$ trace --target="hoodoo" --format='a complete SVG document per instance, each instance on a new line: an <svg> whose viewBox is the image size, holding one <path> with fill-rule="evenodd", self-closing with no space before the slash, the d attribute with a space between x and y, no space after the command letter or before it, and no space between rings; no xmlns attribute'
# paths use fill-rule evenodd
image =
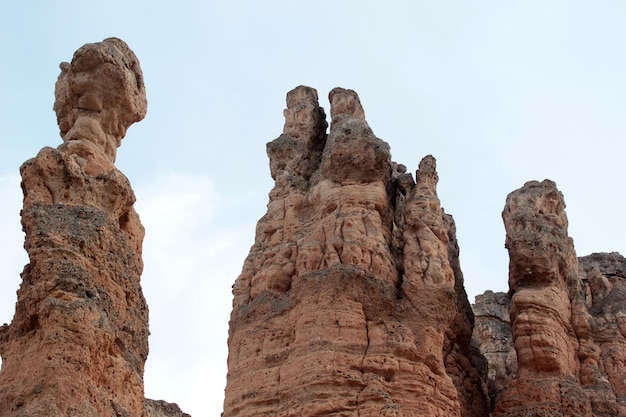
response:
<svg viewBox="0 0 626 417"><path fill-rule="evenodd" d="M510 255L509 278L509 295L486 293L479 297L475 306L479 324L475 330L475 338L489 361L489 386L494 405L494 417L543 416L576 416L595 417L626 416L626 366L624 361L626 326L626 259L616 253L596 254L576 259L573 241L568 235L564 198L551 180L540 181L531 181L508 196L503 214L506 231L506 245Z"/></svg>
<svg viewBox="0 0 626 417"><path fill-rule="evenodd" d="M436 191L437 177L435 158L427 155L420 163L414 179L404 166L391 161L389 145L374 135L367 122L357 93L339 87L329 92L331 121L330 132L315 89L301 86L287 93L284 133L266 146L275 185L270 194L267 214L258 223L255 242L232 291L234 296L229 335L229 355L224 417L269 415L292 416L334 415L460 416L469 417L488 416L488 407L477 359L470 348L473 316L463 288L453 218L442 211Z"/></svg>
<svg viewBox="0 0 626 417"><path fill-rule="evenodd" d="M14 317L10 325L0 326L0 353L2 357L0 376L0 417L76 417L113 416L138 417L144 414L143 370L148 353L148 310L141 288L143 227L133 207L135 196L128 180L114 165L117 149L131 124L144 118L147 108L142 72L135 55L121 39L110 38L101 42L85 45L76 51L71 63L61 63L61 73L56 84L54 106L63 142L57 149L46 147L21 167L24 200L22 220L29 263L24 269ZM146 416L167 416L165 403L146 400Z"/></svg>

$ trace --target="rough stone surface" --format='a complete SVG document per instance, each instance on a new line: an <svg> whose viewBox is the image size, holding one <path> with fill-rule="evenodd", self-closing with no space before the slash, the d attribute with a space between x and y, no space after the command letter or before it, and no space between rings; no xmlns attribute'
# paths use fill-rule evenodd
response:
<svg viewBox="0 0 626 417"><path fill-rule="evenodd" d="M192 417L188 414L182 412L178 405L174 403L168 403L159 399L158 401L154 400L146 399L144 402L144 412L143 417Z"/></svg>
<svg viewBox="0 0 626 417"><path fill-rule="evenodd" d="M487 381L490 400L492 405L499 394L509 383L517 370L517 359L512 339L511 324L509 316L509 296L505 293L488 291L478 296L472 306L475 317L475 323L473 337L473 344L478 347L488 362L488 376Z"/></svg>
<svg viewBox="0 0 626 417"><path fill-rule="evenodd" d="M596 253L579 258L580 273L588 316L586 326L580 336L581 346L579 357L581 364L580 379L590 398L592 409L595 415L601 416L618 415L622 417L626 416L626 259L617 252L611 253Z"/></svg>
<svg viewBox="0 0 626 417"><path fill-rule="evenodd" d="M21 167L24 202L21 221L26 235L25 246L31 262L24 268L14 317L10 325L0 326L0 354L3 360L0 375L0 417L38 416L141 416L144 408L143 377L144 363L148 354L148 309L141 290L140 277L143 267L141 253L144 230L133 207L135 197L128 180L113 164L115 150L129 125L143 117L146 105L139 63L125 43L118 39L108 39L100 43L85 45L76 52L71 64L61 64L62 72L57 83L55 108L65 143L57 149L45 148Z"/></svg>
<svg viewBox="0 0 626 417"><path fill-rule="evenodd" d="M540 182L533 181L508 196L503 215L507 235L506 244L510 255L509 282L511 331L517 360L517 369L502 367L502 358L511 358L505 351L506 342L500 345L500 350L490 362L494 377L495 416L626 416L625 398L626 390L625 346L624 279L626 268L625 260L618 254L595 254L580 259L576 258L572 239L568 237L564 198L551 180ZM478 315L488 315L504 317L500 306L504 303L485 301L493 298L491 294L484 294L475 307ZM480 331L480 324L474 337L486 339L485 335L500 333L504 342L507 326ZM483 344L482 351L487 354L489 349Z"/></svg>
<svg viewBox="0 0 626 417"><path fill-rule="evenodd" d="M579 381L589 399L593 416L625 415L624 377L626 373L624 358L626 354L625 338L626 296L626 259L619 254L615 253L595 253L578 259L580 284L582 288L586 307L588 327L587 331L579 334L580 347L577 358L580 362ZM489 362L489 393L493 403L500 393L510 382L517 372L517 357L512 341L511 325L509 319L509 298L507 294L488 291L477 297L473 309L475 315L474 342Z"/></svg>
<svg viewBox="0 0 626 417"><path fill-rule="evenodd" d="M441 208L436 192L437 177L435 159L429 155L420 162L415 181L404 166L391 162L388 145L373 134L365 119L360 100L354 91L337 88L329 93L332 118L330 132L326 134L327 122L314 89L301 86L288 93L284 133L267 146L274 186L270 194L267 214L258 222L255 242L233 289L234 298L229 331L229 355L224 417L265 415L288 416L485 416L488 410L484 381L487 366L470 344L473 316L463 288L453 221Z"/></svg>
<svg viewBox="0 0 626 417"><path fill-rule="evenodd" d="M94 174L89 168L108 171L115 160L116 152L130 124L143 120L147 111L147 104L142 72L137 57L121 39L109 38L101 42L86 44L75 52L71 63L60 64L61 72L56 83L54 109L56 113L61 136L68 147L75 148L70 152L90 160L86 169L87 173Z"/></svg>

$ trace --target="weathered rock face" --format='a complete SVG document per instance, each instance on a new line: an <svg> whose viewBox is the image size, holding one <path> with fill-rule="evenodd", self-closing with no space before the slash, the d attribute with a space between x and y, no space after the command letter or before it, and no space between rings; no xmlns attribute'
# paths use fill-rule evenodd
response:
<svg viewBox="0 0 626 417"><path fill-rule="evenodd" d="M109 170L115 160L116 152L130 124L143 120L147 111L147 104L142 72L137 57L122 40L110 38L98 43L86 44L75 53L71 63L60 64L61 71L55 87L55 101L54 106L61 135L67 146L77 148L74 153L79 156L87 157L83 153L89 156L91 165L102 164L105 170ZM110 163L103 160L103 155Z"/></svg>
<svg viewBox="0 0 626 417"><path fill-rule="evenodd" d="M258 223L255 243L233 288L234 296L229 335L229 355L224 417L267 415L294 416L332 415L483 416L488 412L480 365L470 346L473 318L462 284L453 219L442 211L436 192L437 176L434 157L426 156L420 163L415 182L403 166L391 162L388 145L373 134L366 121L358 96L353 91L336 88L329 94L332 120L330 134L314 88L299 87L287 94L284 133L267 146L272 176L275 182L266 214Z"/></svg>
<svg viewBox="0 0 626 417"><path fill-rule="evenodd" d="M579 261L576 257L572 240L567 236L567 222L563 197L553 182L546 180L540 183L533 180L508 196L503 215L507 235L506 243L510 256L509 283L511 328L517 361L517 371L506 365L514 363L506 352L506 322L496 330L491 318L491 330L484 330L489 324L477 326L476 339L487 340L491 334L499 334L502 342L496 349L496 355L489 356L489 350L484 343L481 350L490 358L490 382L495 400L494 416L626 416L625 397L624 336L626 327L623 303L625 294L623 277L626 270L623 258L617 254L594 254ZM478 315L489 315L491 295L485 294L475 307ZM494 303L499 306L504 304L504 299Z"/></svg>
<svg viewBox="0 0 626 417"><path fill-rule="evenodd" d="M617 415L621 417L626 416L626 259L618 253L595 253L578 259L581 274L583 291L588 314L586 326L581 333L581 349L579 355L581 362L580 380L589 395L594 415L601 416Z"/></svg>
<svg viewBox="0 0 626 417"><path fill-rule="evenodd" d="M506 388L517 371L517 357L513 344L511 326L509 315L509 296L505 293L488 291L477 297L472 307L475 318L475 323L473 337L474 346L478 346L488 363L488 376L487 381L489 394L492 406L499 393Z"/></svg>
<svg viewBox="0 0 626 417"><path fill-rule="evenodd" d="M587 329L579 334L580 347L578 357L580 363L579 380L590 402L593 416L625 415L624 376L626 372L623 359L626 354L625 333L626 267L626 259L617 253L595 253L588 256L578 258L580 285L582 286L587 314ZM474 329L474 342L489 362L489 392L493 402L501 391L506 388L517 372L517 357L512 341L511 325L509 319L509 298L507 294L488 292L476 297L476 302L473 306L476 323Z"/></svg>
<svg viewBox="0 0 626 417"><path fill-rule="evenodd" d="M503 215L507 235L506 242L510 257L509 282L511 296L510 313L513 339L517 355L518 374L497 399L494 416L546 415L591 415L591 407L577 378L580 367L577 357L579 346L573 322L579 316L573 306L579 291L577 262L572 241L567 235L567 222L563 197L553 182L547 180L543 182L530 182L508 196Z"/></svg>
<svg viewBox="0 0 626 417"><path fill-rule="evenodd" d="M144 412L143 417L190 417L190 415L182 412L178 405L174 403L168 403L159 399L158 401L154 400L146 399L144 403Z"/></svg>
<svg viewBox="0 0 626 417"><path fill-rule="evenodd" d="M146 111L145 91L137 58L120 39L108 39L100 43L86 45L76 52L71 64L64 63L57 85L55 106L64 143L58 149L46 148L21 167L24 202L22 222L26 237L25 246L31 262L23 270L15 315L11 324L0 327L0 353L3 359L0 374L0 416L140 416L143 412L143 370L148 351L148 309L141 290L140 277L143 268L141 253L144 230L133 207L135 197L128 180L113 164L116 149L130 124L141 119Z"/></svg>

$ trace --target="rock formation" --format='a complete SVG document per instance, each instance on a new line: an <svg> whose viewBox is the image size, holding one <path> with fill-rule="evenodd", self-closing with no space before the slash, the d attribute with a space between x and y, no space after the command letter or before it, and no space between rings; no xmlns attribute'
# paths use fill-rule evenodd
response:
<svg viewBox="0 0 626 417"><path fill-rule="evenodd" d="M491 405L493 406L495 400L501 391L506 388L517 371L517 358L512 339L511 324L509 314L509 296L505 293L488 291L476 297L475 303L472 307L475 318L475 323L473 337L473 344L478 347L488 362L487 382Z"/></svg>
<svg viewBox="0 0 626 417"><path fill-rule="evenodd" d="M578 357L581 362L580 380L589 397L594 415L599 416L617 415L621 417L626 417L626 259L618 253L595 253L578 259L587 317L584 330L579 336L581 347Z"/></svg>
<svg viewBox="0 0 626 417"><path fill-rule="evenodd" d="M114 165L116 150L130 125L145 116L147 106L142 74L137 58L122 40L111 38L98 43L84 45L75 53L71 63L63 63L56 86L54 107L64 143L56 149L46 147L21 167L24 202L22 220L30 262L24 269L14 317L10 325L0 326L0 353L2 357L0 376L0 417L37 416L141 416L144 408L143 371L148 352L148 309L141 290L143 228L133 207L135 196L128 180Z"/></svg>
<svg viewBox="0 0 626 417"><path fill-rule="evenodd" d="M266 146L275 185L270 193L267 213L258 223L255 242L233 287L233 308L230 321L228 373L223 416L399 416L484 417L626 416L626 259L616 253L598 253L577 259L572 239L568 238L564 199L552 181L530 182L508 196L503 215L510 258L508 294L488 292L476 298L473 312L463 287L455 222L442 208L436 190L438 179L434 157L424 156L414 177L403 166L392 162L388 144L373 135L356 92L339 88L330 91L331 131L314 89L300 86L288 93L283 134ZM79 48L71 63L63 63L56 86L54 107L64 143L57 148L45 148L21 167L24 202L22 220L30 262L24 270L12 324L0 326L0 417L56 416L188 417L177 405L143 398L143 367L148 354L148 309L141 290L143 228L134 209L135 196L126 177L114 167L116 152L130 125L144 118L147 106L141 70L137 58L123 41L113 38Z"/></svg>
<svg viewBox="0 0 626 417"><path fill-rule="evenodd" d="M267 214L258 223L255 242L233 289L233 310L230 319L228 373L223 417L268 415L295 416L333 415L430 416L485 416L489 412L482 374L487 366L470 347L473 316L463 288L453 219L442 210L436 191L438 178L434 158L428 155L420 162L415 182L404 166L392 163L388 145L374 135L367 123L357 93L339 88L330 91L331 115L330 133L326 134L327 122L314 89L301 86L288 93L283 135L267 145L271 174L276 183L270 194Z"/></svg>
<svg viewBox="0 0 626 417"><path fill-rule="evenodd" d="M591 407L591 416L626 416L625 410L624 379L626 372L624 361L626 349L625 343L626 291L626 259L617 253L595 253L578 259L579 277L582 288L587 317L587 330L579 337L581 348L578 354L580 369L578 378ZM492 400L496 400L499 394L508 384L517 373L516 353L512 343L512 334L510 324L507 320L509 299L508 294L487 292L477 298L473 307L476 318L474 333L475 341L489 361L489 390Z"/></svg>
<svg viewBox="0 0 626 417"><path fill-rule="evenodd" d="M181 410L177 404L169 403L161 400L157 400L159 401L147 399L144 402L144 406L143 417L190 417L190 415L183 412Z"/></svg>
<svg viewBox="0 0 626 417"><path fill-rule="evenodd" d="M572 240L568 237L564 198L553 183L547 180L540 183L533 181L508 196L503 216L507 233L506 243L510 256L509 295L488 293L478 298L474 308L477 315L475 339L480 341L482 351L489 360L489 377L490 393L495 401L494 416L626 416L625 318L626 280L626 260L618 254L595 254L577 259ZM503 310L508 304L510 315L510 323ZM514 349L506 352L512 338Z"/></svg>

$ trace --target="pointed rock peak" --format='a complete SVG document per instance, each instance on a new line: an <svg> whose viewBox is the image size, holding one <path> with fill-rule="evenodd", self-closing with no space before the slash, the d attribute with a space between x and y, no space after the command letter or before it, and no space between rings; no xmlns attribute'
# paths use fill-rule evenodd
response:
<svg viewBox="0 0 626 417"><path fill-rule="evenodd" d="M330 108L331 118L333 123L343 116L365 120L365 115L358 94L353 90L337 87L329 92L329 98L331 109Z"/></svg>
<svg viewBox="0 0 626 417"><path fill-rule="evenodd" d="M108 38L101 42L86 44L76 51L70 64L65 62L60 65L61 72L56 83L54 108L62 137L65 143L74 141L83 143L89 142L106 155L111 162L115 162L116 150L130 125L143 119L147 111L147 103L142 71L138 59L125 42L116 38Z"/></svg>
<svg viewBox="0 0 626 417"><path fill-rule="evenodd" d="M339 88L334 88L329 94L332 121L331 126L322 157L319 179L327 179L344 184L352 182L372 182L381 181L386 184L391 180L391 156L388 144L375 136L365 119L364 112L356 91Z"/></svg>
<svg viewBox="0 0 626 417"><path fill-rule="evenodd" d="M427 155L420 161L418 170L416 172L416 184L418 189L424 190L428 190L432 192L436 192L436 188L438 181L438 175L436 169L436 159L431 155Z"/></svg>
<svg viewBox="0 0 626 417"><path fill-rule="evenodd" d="M319 106L318 95L316 89L305 86L299 86L288 92L286 97L287 107L284 111L285 123L283 133L296 138L304 138L310 142L314 142L324 136L327 127L326 116L323 108Z"/></svg>
<svg viewBox="0 0 626 417"><path fill-rule="evenodd" d="M267 144L267 151L270 161L270 170L272 178L276 181L275 191L292 187L306 190L310 177L319 165L326 138L326 130L328 126L324 109L319 106L317 92L313 87L299 86L287 93L287 108L283 111L285 122L282 135Z"/></svg>

